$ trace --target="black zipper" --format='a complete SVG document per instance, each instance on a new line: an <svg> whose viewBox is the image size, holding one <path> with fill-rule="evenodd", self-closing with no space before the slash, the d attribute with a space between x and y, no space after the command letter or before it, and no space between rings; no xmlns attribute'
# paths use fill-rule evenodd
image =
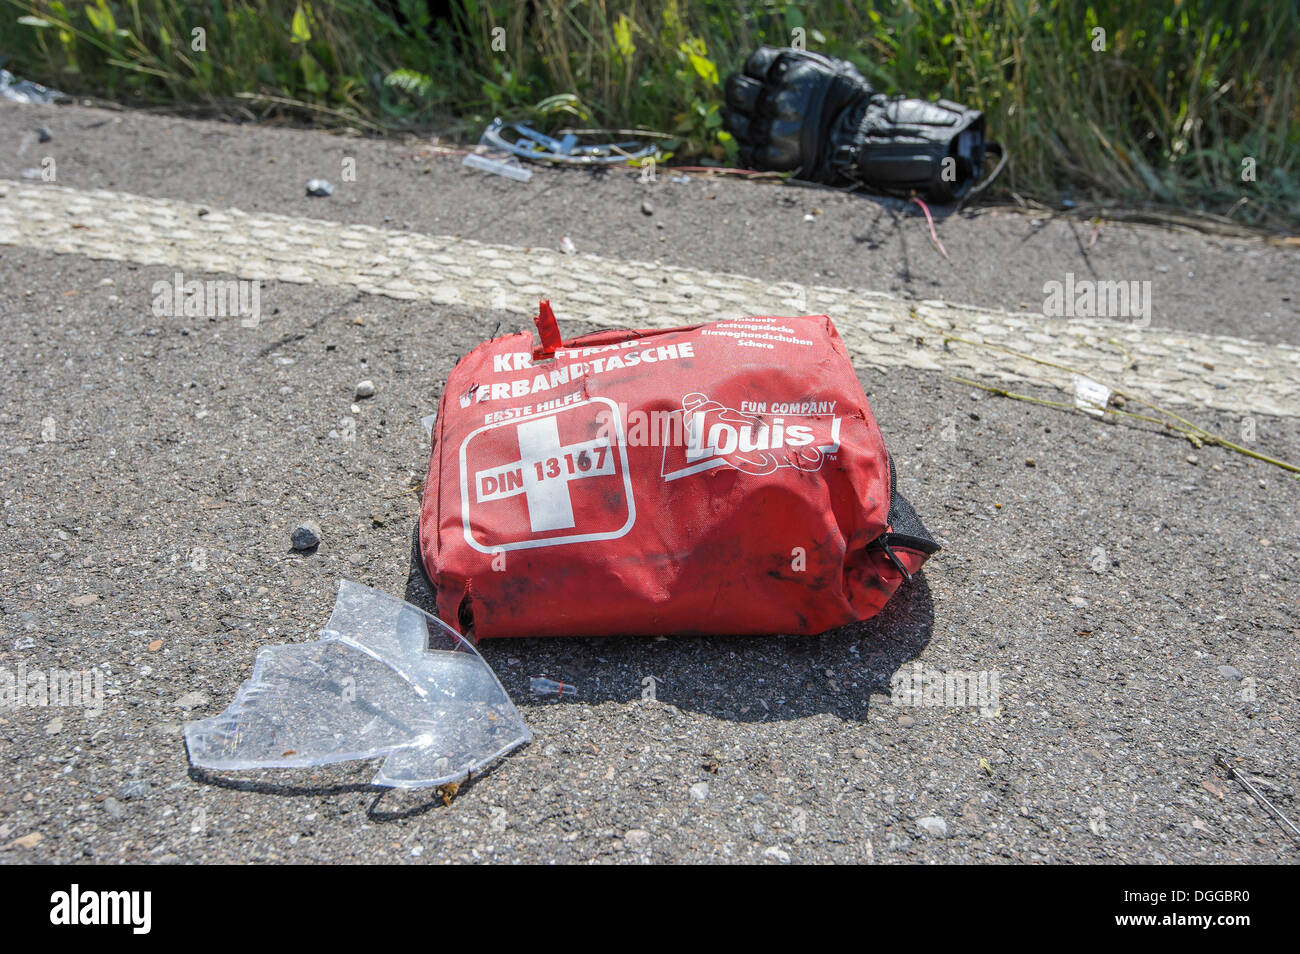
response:
<svg viewBox="0 0 1300 954"><path fill-rule="evenodd" d="M880 549L900 572L906 581L910 583L914 577L893 550L894 545L919 551L929 556L941 549L938 543L930 535L909 503L897 493L896 474L891 455L889 459L890 475L890 504L888 518L890 527L904 526L904 531L892 530L883 534L869 545L867 549Z"/></svg>

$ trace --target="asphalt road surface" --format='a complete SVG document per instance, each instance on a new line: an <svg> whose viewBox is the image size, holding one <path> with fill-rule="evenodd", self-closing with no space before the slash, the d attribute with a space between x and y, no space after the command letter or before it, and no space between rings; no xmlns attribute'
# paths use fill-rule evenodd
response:
<svg viewBox="0 0 1300 954"><path fill-rule="evenodd" d="M1298 482L1281 468L1150 425L1010 399L954 378L1070 404L1073 368L1113 381L1258 453L1300 462L1300 294L1296 248L1261 241L994 209L938 216L945 262L915 205L763 183L538 169L527 185L474 171L424 146L86 108L0 105L0 540L0 742L0 862L508 861L981 862L1293 862L1298 844L1216 761L1237 766L1283 813L1300 822ZM483 338L526 325L540 294L550 296L566 333L797 311L831 314L845 337L909 498L945 547L877 619L816 637L504 640L480 644L535 738L454 795L373 790L374 762L246 774L190 770L181 725L220 712L249 673L260 647L315 639L343 578L403 595L428 440L423 426L455 361ZM158 314L154 286L176 275L261 280L259 319ZM1150 281L1150 315L1044 316L1045 282ZM984 705L897 705L890 679L917 674L996 673L998 694ZM94 671L103 678L102 706L49 705L15 680ZM533 674L578 685L576 699L539 700L527 692ZM306 518L321 525L322 545L307 555L290 549L291 530ZM334 182L331 198L304 195L312 177Z"/></svg>

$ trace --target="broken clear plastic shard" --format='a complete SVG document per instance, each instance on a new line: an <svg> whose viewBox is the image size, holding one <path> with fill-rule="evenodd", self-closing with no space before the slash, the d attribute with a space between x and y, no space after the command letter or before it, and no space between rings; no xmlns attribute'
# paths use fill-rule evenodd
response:
<svg viewBox="0 0 1300 954"><path fill-rule="evenodd" d="M517 160L510 157L498 158L476 153L469 153L463 160L463 165L499 175L519 182L529 182L532 176L532 170L523 167Z"/></svg>
<svg viewBox="0 0 1300 954"><path fill-rule="evenodd" d="M1088 378L1075 374L1073 378L1075 402L1076 407L1092 415L1099 417L1103 417L1112 393L1110 388Z"/></svg>
<svg viewBox="0 0 1300 954"><path fill-rule="evenodd" d="M26 104L48 105L66 98L66 94L28 80L19 80L6 69L0 69L0 100ZM5 57L0 57L2 63Z"/></svg>
<svg viewBox="0 0 1300 954"><path fill-rule="evenodd" d="M530 690L534 695L553 696L576 696L578 692L577 687L573 685L555 681L544 677L531 677L530 682Z"/></svg>
<svg viewBox="0 0 1300 954"><path fill-rule="evenodd" d="M372 784L410 789L456 782L531 739L531 733L493 672L470 643L435 617L394 597L350 581L342 581L332 615L317 642L267 647L258 653L251 678L241 685L229 707L215 718L186 723L185 736L192 764L213 771L314 766L344 761L386 757Z"/></svg>

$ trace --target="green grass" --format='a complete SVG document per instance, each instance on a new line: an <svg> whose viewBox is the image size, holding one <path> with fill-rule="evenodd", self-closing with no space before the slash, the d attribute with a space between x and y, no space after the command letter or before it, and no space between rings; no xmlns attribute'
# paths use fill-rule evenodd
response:
<svg viewBox="0 0 1300 954"><path fill-rule="evenodd" d="M759 44L789 45L794 30L803 30L808 48L851 59L883 90L921 96L943 96L982 108L1013 158L1000 187L1056 205L1065 191L1081 202L1113 200L1193 207L1279 228L1300 223L1300 5L1292 0L1191 0L1139 3L1128 0L904 0L895 4L710 0L454 1L450 20L431 20L423 0L304 2L297 0L98 0L88 3L0 0L0 48L13 72L66 90L129 102L293 114L326 124L347 124L373 130L433 129L471 142L492 115L520 116L545 125L640 126L674 134L676 160L726 161L735 151L721 127L721 82ZM194 28L205 30L206 51L192 49ZM1097 28L1105 30L1105 50L1094 50Z"/></svg>

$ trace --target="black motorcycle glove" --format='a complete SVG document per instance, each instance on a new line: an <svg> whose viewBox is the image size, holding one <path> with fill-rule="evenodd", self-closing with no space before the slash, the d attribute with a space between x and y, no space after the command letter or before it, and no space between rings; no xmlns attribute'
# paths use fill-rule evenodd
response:
<svg viewBox="0 0 1300 954"><path fill-rule="evenodd" d="M727 77L725 127L737 140L742 164L754 169L793 172L797 178L832 185L859 184L884 191L905 193L914 190L940 202L961 198L982 175L986 150L983 113L946 100L891 99L876 91L851 63L801 50L761 47L747 58L742 73Z"/></svg>

